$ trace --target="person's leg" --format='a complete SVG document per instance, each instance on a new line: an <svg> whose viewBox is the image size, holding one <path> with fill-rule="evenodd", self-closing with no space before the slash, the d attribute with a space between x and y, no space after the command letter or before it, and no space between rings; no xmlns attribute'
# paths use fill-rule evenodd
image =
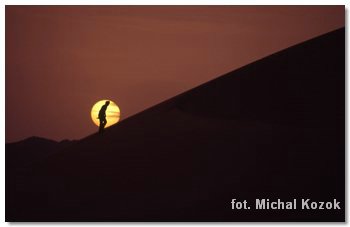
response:
<svg viewBox="0 0 350 227"><path fill-rule="evenodd" d="M99 133L102 133L103 131L104 126L104 122L103 119L99 119L100 122L99 127Z"/></svg>
<svg viewBox="0 0 350 227"><path fill-rule="evenodd" d="M100 124L99 131L101 134L104 130L104 128L107 123L106 119L100 119Z"/></svg>

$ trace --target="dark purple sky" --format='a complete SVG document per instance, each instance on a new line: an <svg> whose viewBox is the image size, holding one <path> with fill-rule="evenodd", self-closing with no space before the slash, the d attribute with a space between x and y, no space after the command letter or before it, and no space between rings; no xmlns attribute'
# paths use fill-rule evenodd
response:
<svg viewBox="0 0 350 227"><path fill-rule="evenodd" d="M97 128L90 119L90 111L93 104L100 99L111 99L119 105L123 119L191 88L251 62L298 43L344 26L345 22L345 6L162 6L44 6L6 6L6 67L5 71L6 101L6 142L16 141L31 136L39 136L57 140L68 139L78 139L95 132Z"/></svg>

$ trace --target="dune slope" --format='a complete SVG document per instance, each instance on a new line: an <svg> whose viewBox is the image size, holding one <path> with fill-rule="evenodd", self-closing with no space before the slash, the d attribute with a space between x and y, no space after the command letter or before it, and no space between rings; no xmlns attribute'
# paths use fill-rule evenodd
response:
<svg viewBox="0 0 350 227"><path fill-rule="evenodd" d="M31 176L21 188L26 190L16 190L17 184L6 184L6 221L13 221L302 221L344 221L345 181L345 29L343 28L294 46L224 75L137 114L107 129L103 135L93 134L60 151L50 155L32 168ZM343 204L343 210L254 210L255 199L286 200L309 198L316 201L329 201L335 198ZM231 199L247 200L251 207L249 211L231 209ZM13 177L9 171L6 177Z"/></svg>

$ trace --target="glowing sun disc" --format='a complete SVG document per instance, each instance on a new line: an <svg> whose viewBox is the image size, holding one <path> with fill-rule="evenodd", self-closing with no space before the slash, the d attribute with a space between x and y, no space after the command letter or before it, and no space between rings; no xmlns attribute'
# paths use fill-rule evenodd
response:
<svg viewBox="0 0 350 227"><path fill-rule="evenodd" d="M105 127L105 128L117 123L120 119L120 110L118 106L113 101L105 99L106 100L101 100L95 103L92 108L91 111L91 118L94 124L98 126L99 126L100 122L99 123L98 115L101 108L106 102L106 101L110 101L110 103L107 108L106 113L106 117L107 123Z"/></svg>

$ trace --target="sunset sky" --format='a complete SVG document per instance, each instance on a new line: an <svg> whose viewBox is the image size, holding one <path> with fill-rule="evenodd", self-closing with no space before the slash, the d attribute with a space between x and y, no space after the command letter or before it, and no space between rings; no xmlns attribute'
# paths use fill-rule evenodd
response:
<svg viewBox="0 0 350 227"><path fill-rule="evenodd" d="M120 108L122 120L145 109L214 78L290 46L344 26L345 22L345 6L6 6L5 61L5 86L6 142L13 142L32 136L38 136L56 140L82 138L98 131L97 126L93 124L90 115L91 108L98 100L109 99L115 102Z"/></svg>

